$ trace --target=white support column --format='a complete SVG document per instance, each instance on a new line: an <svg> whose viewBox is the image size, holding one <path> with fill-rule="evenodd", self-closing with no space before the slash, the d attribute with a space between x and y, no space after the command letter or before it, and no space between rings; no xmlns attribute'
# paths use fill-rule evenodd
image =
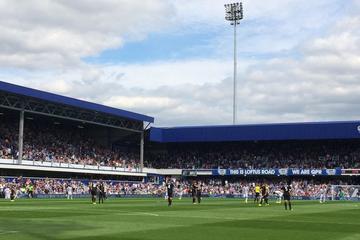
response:
<svg viewBox="0 0 360 240"><path fill-rule="evenodd" d="M18 164L20 164L22 163L23 153L23 141L24 125L24 112L22 109L20 112L19 133L19 137L18 146Z"/></svg>
<svg viewBox="0 0 360 240"><path fill-rule="evenodd" d="M234 63L233 82L233 125L235 125L237 121L237 50L236 39L237 41L236 34L236 28L238 23L237 20L234 20Z"/></svg>
<svg viewBox="0 0 360 240"><path fill-rule="evenodd" d="M144 128L141 133L140 142L140 171L143 172L144 164Z"/></svg>

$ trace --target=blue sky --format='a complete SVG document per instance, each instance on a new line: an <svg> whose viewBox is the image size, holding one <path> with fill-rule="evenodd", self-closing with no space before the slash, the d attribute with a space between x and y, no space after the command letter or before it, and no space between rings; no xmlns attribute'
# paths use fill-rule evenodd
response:
<svg viewBox="0 0 360 240"><path fill-rule="evenodd" d="M233 55L233 28L224 20L224 1L216 0L147 0L140 2L125 0L105 0L100 3L86 0L71 2L56 0L34 0L30 2L19 2L8 0L0 0L0 67L1 80L126 109L154 116L158 126L185 125L223 124L231 123ZM360 78L360 32L360 0L320 0L314 1L292 0L244 0L244 19L238 29L238 69L239 123L287 122L360 119L357 111L360 100L357 95ZM140 10L142 14L133 14Z"/></svg>
<svg viewBox="0 0 360 240"><path fill-rule="evenodd" d="M214 36L218 34L217 32L203 31L205 32L198 32L183 34L151 33L144 40L124 43L126 44L120 48L106 50L102 52L97 56L92 56L85 59L86 62L91 63L117 63L121 62L132 63L159 61L192 58L196 57L199 58L203 58L214 57L214 53L209 45Z"/></svg>
<svg viewBox="0 0 360 240"><path fill-rule="evenodd" d="M277 17L278 11L284 11L283 7L260 17L252 16L247 16L247 4L251 5L251 1L244 2L245 14L245 19L241 21L241 25L238 29L238 52L240 57L263 58L270 58L274 57L294 54L295 57L298 54L294 46L300 44L306 39L320 36L326 34L329 29L340 19L351 11L351 1L333 0L325 1L302 1L289 8L289 15ZM198 58L231 58L233 30L231 26L223 19L219 19L220 21L213 25L205 21L201 22L174 22L175 26L167 28L163 31L150 33L143 39L125 42L125 44L119 48L107 49L94 56L83 58L88 63L104 64L111 63L144 63L148 62ZM218 8L218 14L223 12L223 6L219 0L215 8ZM196 18L190 15L189 18Z"/></svg>

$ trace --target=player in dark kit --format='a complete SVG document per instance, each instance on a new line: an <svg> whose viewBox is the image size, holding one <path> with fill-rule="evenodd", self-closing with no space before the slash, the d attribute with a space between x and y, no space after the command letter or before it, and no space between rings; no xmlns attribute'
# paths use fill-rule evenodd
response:
<svg viewBox="0 0 360 240"><path fill-rule="evenodd" d="M105 188L103 183L101 182L98 186L99 198L98 202L103 204L104 203L105 193Z"/></svg>
<svg viewBox="0 0 360 240"><path fill-rule="evenodd" d="M171 206L172 204L173 195L174 189L174 185L172 181L170 179L166 185L167 189L168 202L168 206Z"/></svg>
<svg viewBox="0 0 360 240"><path fill-rule="evenodd" d="M194 205L195 203L196 205L197 190L197 186L195 181L194 180L191 186L192 201Z"/></svg>
<svg viewBox="0 0 360 240"><path fill-rule="evenodd" d="M288 185L284 185L281 189L283 192L284 201L285 209L286 210L288 209L287 205L289 205L289 209L290 211L292 210L291 201L290 202L291 198L291 188L290 184L286 184Z"/></svg>
<svg viewBox="0 0 360 240"><path fill-rule="evenodd" d="M92 199L92 204L96 204L96 196L97 188L95 184L96 183L92 183L91 185L90 183L90 192Z"/></svg>
<svg viewBox="0 0 360 240"><path fill-rule="evenodd" d="M14 184L13 186L11 186L10 194L10 198L11 202L15 201L16 193L16 188Z"/></svg>
<svg viewBox="0 0 360 240"><path fill-rule="evenodd" d="M261 199L260 204L261 206L264 202L267 205L269 205L268 201L269 193L269 189L267 185L265 184L264 183L261 187L261 193L262 195Z"/></svg>

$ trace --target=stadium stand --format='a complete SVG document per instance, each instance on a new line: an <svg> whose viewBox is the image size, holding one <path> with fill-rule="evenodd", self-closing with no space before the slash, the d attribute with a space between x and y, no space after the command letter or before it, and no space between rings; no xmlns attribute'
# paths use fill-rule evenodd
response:
<svg viewBox="0 0 360 240"><path fill-rule="evenodd" d="M14 164L18 164L18 169L25 169L24 165L30 165L32 160L34 166L42 166L37 170L50 170L43 167L66 167L76 169L80 168L94 170L93 166L98 166L97 170L139 172L143 169L144 124L153 122L155 118L144 115L72 98L20 86L0 81L0 157L1 169L15 169ZM4 161L10 159L14 161Z"/></svg>
<svg viewBox="0 0 360 240"><path fill-rule="evenodd" d="M39 124L35 121L28 121L24 133L24 141L23 160L40 161L89 165L110 166L120 168L139 168L139 153L124 152L117 149L111 149L96 143L94 139L81 133L78 129L67 126L60 126L43 123ZM11 121L3 120L0 125L0 158L7 159L15 159L18 155L18 137L16 124Z"/></svg>
<svg viewBox="0 0 360 240"><path fill-rule="evenodd" d="M89 179L105 181L109 194L119 195L162 195L165 191L162 184L167 176L177 177L178 184L183 185L184 193L188 193L192 178L201 179L203 186L203 193L209 195L241 195L243 185L252 185L257 182L268 181L267 177L271 177L269 184L272 191L279 188L284 181L292 180L295 196L316 196L321 186L355 184L359 184L360 168L360 121L309 123L269 124L226 126L209 126L164 128L146 127L155 120L147 116L80 100L0 82L0 176L24 176L24 178L1 178L0 190L13 185L22 193L26 192L26 182L34 184L35 194L65 194L67 184L73 186L75 194L84 195L88 194Z"/></svg>
<svg viewBox="0 0 360 240"><path fill-rule="evenodd" d="M147 159L147 165L156 168L172 168L195 169L237 168L251 169L272 168L346 168L360 168L360 146L359 141L335 140L331 141L297 141L253 142L223 143L191 144L177 144L167 147L166 151L152 153Z"/></svg>
<svg viewBox="0 0 360 240"><path fill-rule="evenodd" d="M169 147L166 152L159 153L147 152L145 166L157 168L202 169L231 168L245 168L249 169L262 168L360 168L360 146L358 141L338 140L339 141L289 141L267 142L211 143L205 145L197 144L186 144ZM139 169L139 152L131 152L103 146L95 142L94 138L86 135L79 128L63 125L57 125L41 122L41 125L36 121L28 121L25 126L23 159L33 161L40 161L102 166L109 166L117 168ZM16 159L18 155L18 142L17 125L11 120L6 120L3 116L3 120L0 124L0 158L7 159Z"/></svg>

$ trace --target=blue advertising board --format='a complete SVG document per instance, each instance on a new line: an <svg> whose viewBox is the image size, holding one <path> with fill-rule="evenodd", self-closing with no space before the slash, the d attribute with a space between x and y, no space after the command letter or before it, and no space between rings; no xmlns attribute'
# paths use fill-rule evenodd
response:
<svg viewBox="0 0 360 240"><path fill-rule="evenodd" d="M332 176L341 175L341 170L340 168L332 169L308 169L286 168L272 168L270 169L213 169L212 171L212 175L219 176L228 176L235 175L233 176L239 175L237 176L257 175L280 176ZM198 170L199 173L202 170Z"/></svg>

